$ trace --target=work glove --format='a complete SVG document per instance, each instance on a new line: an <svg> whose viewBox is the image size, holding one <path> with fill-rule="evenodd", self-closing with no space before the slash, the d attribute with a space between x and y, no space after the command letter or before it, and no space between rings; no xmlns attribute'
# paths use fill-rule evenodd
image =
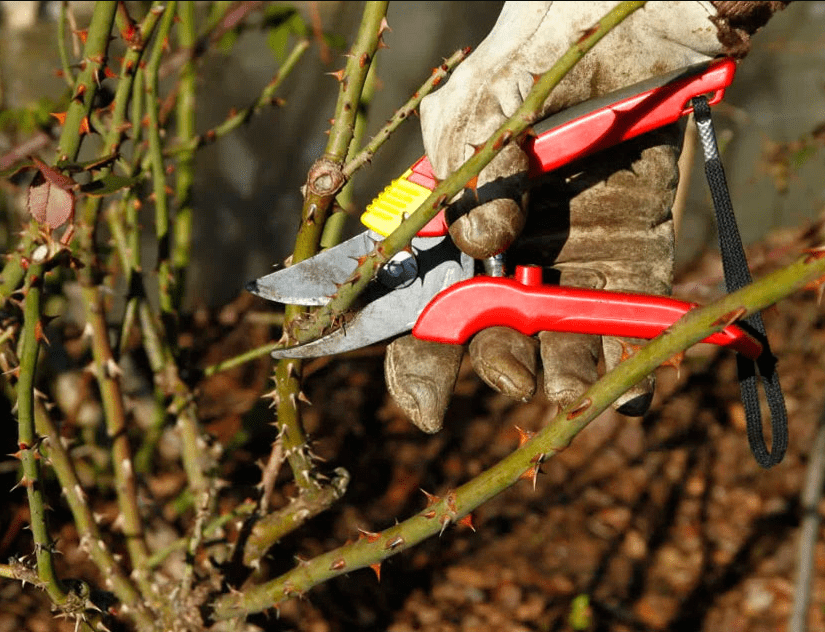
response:
<svg viewBox="0 0 825 632"><path fill-rule="evenodd" d="M561 285L661 295L670 293L674 253L672 205L678 180L677 160L681 147L682 127L672 124L564 167L527 186L527 157L516 143L508 146L479 174L477 192L467 192L447 210L450 235L460 249L478 260L506 251L507 264L528 263L544 265ZM612 2L507 2L493 30L442 88L421 102L421 125L426 153L438 178L448 177L519 107L534 84L534 77L548 70L580 35L618 3ZM652 2L630 16L592 49L552 92L543 107L545 116L648 78L713 58L724 50L717 38L716 11L710 2ZM601 358L606 372L615 367L638 340L544 331L532 338L504 326L479 331L468 347L474 369L488 385L517 400L529 400L535 393L541 357L544 393L549 400L562 408L580 396L598 377L597 367ZM384 365L389 392L409 418L426 433L440 430L465 348L404 337L389 344ZM643 415L652 399L655 378L651 375L630 389L613 404L621 414Z"/></svg>

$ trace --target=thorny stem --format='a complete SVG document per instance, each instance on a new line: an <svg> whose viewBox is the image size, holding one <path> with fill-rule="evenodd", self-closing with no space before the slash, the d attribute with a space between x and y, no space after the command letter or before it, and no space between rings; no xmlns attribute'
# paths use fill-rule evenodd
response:
<svg viewBox="0 0 825 632"><path fill-rule="evenodd" d="M264 88L259 97L248 107L230 114L227 119L217 126L200 135L193 135L188 138L178 138L177 144L165 150L163 155L168 156L188 153L209 144L233 131L248 121L265 107L280 104L275 94L309 46L309 40L300 40L295 45L281 66L271 80Z"/></svg>
<svg viewBox="0 0 825 632"><path fill-rule="evenodd" d="M69 60L66 44L66 31L65 26L67 22L67 18L66 13L68 4L67 0L63 0L60 4L60 14L57 29L57 41L59 54L61 62L62 74L70 89L74 86L75 78Z"/></svg>
<svg viewBox="0 0 825 632"><path fill-rule="evenodd" d="M143 523L138 506L136 482L128 436L119 369L113 357L108 335L108 330L104 315L102 299L99 286L84 284L82 290L86 319L92 331L92 349L94 373L100 388L108 437L111 442L111 455L115 486L122 527L130 557L139 584L145 592L148 585L148 579L143 571L148 553L143 530Z"/></svg>
<svg viewBox="0 0 825 632"><path fill-rule="evenodd" d="M166 180L162 151L161 132L159 117L159 84L158 71L164 50L168 43L168 38L175 15L177 3L173 1L166 5L145 71L146 83L146 109L149 123L147 130L155 212L155 229L158 246L157 272L159 300L162 320L167 329L167 337L173 344L176 330L173 296L175 289L175 283L171 261L170 226Z"/></svg>
<svg viewBox="0 0 825 632"><path fill-rule="evenodd" d="M93 103L98 90L99 83L103 76L102 72L107 60L108 44L118 2L108 1L95 2L92 18L88 30L81 71L76 80L72 99L67 110L66 117L58 146L58 160L76 161L83 135L80 130L83 119L90 115Z"/></svg>
<svg viewBox="0 0 825 632"><path fill-rule="evenodd" d="M83 489L80 484L71 458L61 441L59 432L46 410L40 405L35 412L37 430L45 439L44 452L61 485L74 520L82 546L105 579L105 584L128 608L124 612L137 623L141 629L151 629L154 622L144 608L139 592L130 579L124 575L120 567L107 547L89 506Z"/></svg>
<svg viewBox="0 0 825 632"><path fill-rule="evenodd" d="M256 522L253 527L244 547L243 560L245 565L254 566L266 553L272 544L333 504L343 496L349 483L349 474L342 468L338 468L332 481L321 489L313 498L309 498L305 495L292 499L288 505L281 509L265 516Z"/></svg>
<svg viewBox="0 0 825 632"><path fill-rule="evenodd" d="M94 372L100 388L107 430L111 444L111 458L120 517L133 568L137 571L136 580L147 597L151 592L148 579L141 570L148 553L137 502L137 492L126 425L119 370L110 345L101 289L96 283L95 246L94 236L98 205L94 200L87 204L83 227L79 232L80 253L85 265L79 273L86 319L92 331L92 349ZM98 2L95 7L87 38L85 56L86 64L77 81L79 88L74 91L84 99L74 99L69 107L63 132L59 144L58 152L61 157L72 161L76 159L80 144L79 124L83 117L88 115L101 70L106 60L106 52L117 5L115 2Z"/></svg>
<svg viewBox="0 0 825 632"><path fill-rule="evenodd" d="M348 211L352 209L353 203L353 183L348 177L344 185L335 198L336 210L329 214L323 228L320 244L321 248L330 248L340 243L341 237ZM364 84L358 104L352 139L347 154L345 163L350 161L362 145L366 130L369 108L375 93L376 77L378 65L374 60L371 65Z"/></svg>
<svg viewBox="0 0 825 632"><path fill-rule="evenodd" d="M162 12L161 2L156 0L152 5L138 29L139 37L129 44L122 61L118 82L113 101L112 117L109 128L105 136L105 153L117 153L128 129L134 132L139 123L133 119L131 124L127 124L127 110L135 85L135 80L145 48L155 29Z"/></svg>
<svg viewBox="0 0 825 632"><path fill-rule="evenodd" d="M173 308L178 311L182 304L185 285L185 272L189 264L190 258L192 223L192 188L194 180L194 150L182 151L178 156L176 168L175 199L176 212L174 224L174 247L172 255L172 265L175 275L174 292L171 297ZM194 59L190 55L180 71L178 86L178 99L176 111L176 128L179 141L185 143L195 138L196 90L196 76ZM180 22L176 30L180 48L192 50L196 41L194 10L194 4L190 2L183 2L178 5L178 15Z"/></svg>
<svg viewBox="0 0 825 632"><path fill-rule="evenodd" d="M445 526L456 523L483 503L523 478L533 480L544 462L567 447L582 430L626 391L665 362L728 324L732 315L743 319L806 287L812 282L825 276L825 248L799 259L794 263L763 278L740 290L704 307L692 310L664 333L653 340L602 378L582 396L561 412L540 432L496 465L462 486L430 504L414 516L380 533L368 534L357 542L345 545L302 563L280 577L239 594L226 595L216 601L214 613L217 619L231 618L268 609L292 596L301 595L311 588L336 576L369 566L379 565L386 558L442 531Z"/></svg>
<svg viewBox="0 0 825 632"><path fill-rule="evenodd" d="M489 163L508 143L520 140L540 114L541 108L552 90L579 60L611 30L631 14L643 6L646 2L623 2L612 10L565 52L553 66L536 81L530 92L510 119L503 124L471 158L437 186L426 200L384 240L377 243L374 249L339 288L330 301L297 327L291 327L288 332L296 342L304 342L320 337L333 323L336 315L344 312L366 286L384 263L409 244L414 235L444 207L446 203Z"/></svg>
<svg viewBox="0 0 825 632"><path fill-rule="evenodd" d="M293 262L297 263L317 253L324 224L334 197L345 183L340 170L351 142L361 93L372 61L380 41L382 24L386 17L387 1L372 1L366 3L360 27L341 78L335 118L324 154L310 170L302 213L302 218L293 252ZM314 479L312 464L300 418L298 403L301 385L301 361L288 360L279 362L275 371L277 421L286 455L301 493L314 494L321 488ZM303 307L288 305L285 311L286 323L295 320L303 313Z"/></svg>
<svg viewBox="0 0 825 632"><path fill-rule="evenodd" d="M20 485L26 488L30 513L30 521L37 564L37 576L53 602L59 605L67 600L68 594L55 573L53 555L53 543L48 532L46 509L40 467L40 443L42 439L36 434L34 410L35 386L34 382L40 341L42 337L41 300L44 267L42 263L32 263L28 269L24 288L25 294L19 370L19 380L17 385L18 431L18 454L22 464L23 476Z"/></svg>
<svg viewBox="0 0 825 632"><path fill-rule="evenodd" d="M241 354L209 366L204 369L204 375L208 377L216 374L236 367L259 358L267 356L281 345L276 342L271 342Z"/></svg>
<svg viewBox="0 0 825 632"><path fill-rule="evenodd" d="M427 80L402 107L395 112L392 117L357 155L346 163L343 169L344 177L349 178L359 169L371 161L377 151L396 129L413 114L420 104L422 100L446 78L458 64L465 60L470 51L469 47L455 52L438 67L434 69L432 74Z"/></svg>
<svg viewBox="0 0 825 632"><path fill-rule="evenodd" d="M43 264L35 263L29 266L27 275L20 376L17 387L21 458L27 485L39 575L53 601L63 604L69 597L54 573L51 546L45 522L45 505L40 484L39 468L34 451L38 449L35 433L34 408L34 374L42 325L40 318L40 285L42 281ZM98 2L95 6L87 37L82 69L77 79L58 147L59 158L75 161L79 150L82 135L80 131L82 120L89 115L102 69L105 64L110 32L116 7L116 2ZM22 267L15 269L4 269L4 285L15 287L22 274ZM34 240L24 240L25 247L30 248Z"/></svg>

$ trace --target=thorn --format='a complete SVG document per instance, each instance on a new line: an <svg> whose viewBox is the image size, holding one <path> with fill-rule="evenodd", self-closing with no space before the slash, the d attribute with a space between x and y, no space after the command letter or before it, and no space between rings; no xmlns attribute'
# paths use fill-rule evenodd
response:
<svg viewBox="0 0 825 632"><path fill-rule="evenodd" d="M740 319L747 313L747 309L744 307L739 307L724 314L711 324L714 326L720 326L727 327Z"/></svg>
<svg viewBox="0 0 825 632"><path fill-rule="evenodd" d="M571 420L585 412L592 404L591 398L586 398L579 403L573 408L570 411L567 416L567 420Z"/></svg>
<svg viewBox="0 0 825 632"><path fill-rule="evenodd" d="M345 68L343 68L337 71L325 73L325 74L333 76L337 79L339 83L340 83L344 81L345 72Z"/></svg>
<svg viewBox="0 0 825 632"><path fill-rule="evenodd" d="M346 561L342 558L334 560L330 566L330 570L336 571L340 571L346 568Z"/></svg>
<svg viewBox="0 0 825 632"><path fill-rule="evenodd" d="M437 512L433 509L428 511L421 515L427 519L431 519L435 517Z"/></svg>
<svg viewBox="0 0 825 632"><path fill-rule="evenodd" d="M820 246L815 248L805 249L802 252L808 255L803 262L806 264L811 263L811 262L825 257L825 246Z"/></svg>
<svg viewBox="0 0 825 632"><path fill-rule="evenodd" d="M817 305L821 305L823 293L825 290L825 276L824 276L810 282L803 287L804 290L815 291L817 292Z"/></svg>
<svg viewBox="0 0 825 632"><path fill-rule="evenodd" d="M441 498L437 496L433 495L422 489L419 490L427 497L427 502L426 507L428 508L439 502L440 502Z"/></svg>
<svg viewBox="0 0 825 632"><path fill-rule="evenodd" d="M478 176L475 176L469 181L465 185L465 189L471 190L475 197L476 202L480 202L478 194Z"/></svg>
<svg viewBox="0 0 825 632"><path fill-rule="evenodd" d="M597 26L592 26L586 30L584 30L579 38L576 43L577 44L581 43L597 31L599 27Z"/></svg>
<svg viewBox="0 0 825 632"><path fill-rule="evenodd" d="M372 532L359 528L358 527L359 535L359 540L366 539L368 543L372 543L380 539L381 535L380 533L376 533Z"/></svg>
<svg viewBox="0 0 825 632"><path fill-rule="evenodd" d="M387 16L383 17L379 26L379 30L378 32L379 36L383 34L386 31L392 31L392 30L389 26L386 17Z"/></svg>
<svg viewBox="0 0 825 632"><path fill-rule="evenodd" d="M474 532L476 532L473 522L472 515L473 514L469 513L460 519L459 519L457 524L470 528Z"/></svg>
<svg viewBox="0 0 825 632"><path fill-rule="evenodd" d="M388 541L385 546L385 549L389 550L393 550L401 545L406 544L404 538L400 536L396 536L396 537Z"/></svg>
<svg viewBox="0 0 825 632"><path fill-rule="evenodd" d="M74 30L73 32L84 45L87 42L88 32L87 30Z"/></svg>
<svg viewBox="0 0 825 632"><path fill-rule="evenodd" d="M363 53L359 60L359 67L363 68L369 64L371 59L369 54L365 52L366 53Z"/></svg>
<svg viewBox="0 0 825 632"><path fill-rule="evenodd" d="M109 379L114 379L119 378L123 376L123 372L113 358L109 357L105 362L105 370L106 374Z"/></svg>
<svg viewBox="0 0 825 632"><path fill-rule="evenodd" d="M441 537L451 521L451 517L446 513L441 516L440 520L441 524L441 528L439 532L439 537Z"/></svg>
<svg viewBox="0 0 825 632"><path fill-rule="evenodd" d="M312 403L303 391L299 391L298 394L298 400L305 403L309 405L312 405Z"/></svg>
<svg viewBox="0 0 825 632"><path fill-rule="evenodd" d="M535 436L535 432L527 431L516 425L515 427L519 434L519 440L518 447L521 447L531 440Z"/></svg>
<svg viewBox="0 0 825 632"><path fill-rule="evenodd" d="M287 379L295 379L297 376L297 369L296 362L289 362L287 365Z"/></svg>
<svg viewBox="0 0 825 632"><path fill-rule="evenodd" d="M355 261L358 267L359 267L364 264L364 263L368 258L369 254L367 254L356 257L350 256L349 258L354 261Z"/></svg>
<svg viewBox="0 0 825 632"><path fill-rule="evenodd" d="M520 475L519 479L524 479L531 480L533 489L535 492L537 479L540 467L540 464L537 463L526 470Z"/></svg>
<svg viewBox="0 0 825 632"><path fill-rule="evenodd" d="M315 222L315 216L318 210L317 204L312 203L309 207L307 212L306 221L309 222Z"/></svg>
<svg viewBox="0 0 825 632"><path fill-rule="evenodd" d="M500 150L512 140L513 136L512 132L510 130L506 130L502 135L497 138L492 147L495 150Z"/></svg>
<svg viewBox="0 0 825 632"><path fill-rule="evenodd" d="M82 104L83 101L83 95L85 94L86 88L85 84L80 84L77 90L73 96L72 95L72 100Z"/></svg>
<svg viewBox="0 0 825 632"><path fill-rule="evenodd" d="M619 342L621 346L622 350L620 358L620 362L623 362L631 357L642 348L642 345L630 343L623 339L619 338Z"/></svg>
<svg viewBox="0 0 825 632"><path fill-rule="evenodd" d="M661 365L663 367L670 366L676 369L677 375L677 380L680 376L681 365L685 357L685 352L683 351L673 356Z"/></svg>
<svg viewBox="0 0 825 632"><path fill-rule="evenodd" d="M35 324L35 339L38 343L43 342L47 343L45 344L49 346L51 345L48 339L43 330L43 325L42 321L38 320Z"/></svg>
<svg viewBox="0 0 825 632"><path fill-rule="evenodd" d="M377 562L372 564L371 563L370 567L374 572L376 576L378 581L380 582L381 578L381 562Z"/></svg>
<svg viewBox="0 0 825 632"><path fill-rule="evenodd" d="M270 408L275 407L280 403L280 397L277 387L269 392L265 393L260 397L264 398L268 398L272 400L272 402L269 406Z"/></svg>
<svg viewBox="0 0 825 632"><path fill-rule="evenodd" d="M19 487L30 488L33 486L34 482L25 475L9 490L12 492Z"/></svg>

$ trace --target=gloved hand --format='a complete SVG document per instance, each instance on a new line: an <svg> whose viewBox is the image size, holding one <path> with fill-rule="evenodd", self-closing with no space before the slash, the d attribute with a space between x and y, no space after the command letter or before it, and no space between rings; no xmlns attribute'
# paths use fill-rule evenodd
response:
<svg viewBox="0 0 825 632"><path fill-rule="evenodd" d="M477 199L466 196L447 211L451 238L465 252L479 259L507 250L508 267L518 263L539 263L553 269L562 285L653 294L670 293L674 252L671 207L678 180L677 160L681 145L682 129L673 124L548 174L527 193L527 158L517 145L508 146L480 173ZM461 165L516 110L533 85L535 75L546 72L579 36L617 3L507 2L493 30L441 89L423 100L421 114L424 147L437 176L443 179ZM666 1L646 4L610 33L563 79L544 104L546 115L656 75L709 59L723 51L713 21L715 10L711 3ZM549 332L531 338L503 326L478 332L468 347L475 370L490 386L516 399L527 400L535 393L540 354L544 371L544 390L548 399L563 407L579 396L596 380L600 355L608 372L622 359L623 343L616 338ZM389 391L412 421L427 433L440 430L463 353L463 347L429 342L406 336L395 340L387 350L385 370ZM643 415L652 397L654 381L652 374L614 403L620 413Z"/></svg>

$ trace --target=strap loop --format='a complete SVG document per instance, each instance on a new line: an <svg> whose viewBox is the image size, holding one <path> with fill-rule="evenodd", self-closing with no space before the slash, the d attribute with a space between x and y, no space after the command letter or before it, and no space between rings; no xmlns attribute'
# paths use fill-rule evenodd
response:
<svg viewBox="0 0 825 632"><path fill-rule="evenodd" d="M741 393L746 416L747 434L751 450L758 464L767 469L782 461L788 444L788 424L784 398L775 368L776 360L770 350L763 321L760 313L755 313L744 320L749 330L762 342L764 350L761 357L755 362L738 354L737 364ZM692 99L694 116L704 153L706 174L716 214L718 236L727 291L734 292L752 282L731 201L723 167L720 159L707 97L701 96ZM757 376L761 378L771 417L772 439L772 450L768 451L764 437L757 385Z"/></svg>

